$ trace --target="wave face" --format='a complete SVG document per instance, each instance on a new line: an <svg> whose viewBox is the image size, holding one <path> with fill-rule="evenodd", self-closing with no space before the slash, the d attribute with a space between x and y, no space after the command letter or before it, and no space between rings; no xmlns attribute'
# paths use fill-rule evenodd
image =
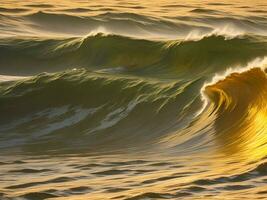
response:
<svg viewBox="0 0 267 200"><path fill-rule="evenodd" d="M249 70L241 73L232 73L223 80L218 81L216 84L206 86L204 92L210 100L213 108L212 112L217 114L215 122L215 129L218 136L219 140L223 142L224 149L231 154L238 152L240 157L243 152L247 156L247 154L253 154L254 158L265 156L266 150L265 148L267 140L266 134L267 129L266 124L267 109L266 98L267 77L265 72L259 68L253 68ZM237 146L233 143L238 143L238 146Z"/></svg>
<svg viewBox="0 0 267 200"><path fill-rule="evenodd" d="M266 3L259 1L242 3L236 1L215 3L210 0L202 3L192 0L182 4L167 0L155 2L105 2L101 0L96 2L42 1L19 2L11 0L0 5L0 75L0 172L1 180L0 199L134 199L233 199L266 199L267 152L267 30Z"/></svg>
<svg viewBox="0 0 267 200"><path fill-rule="evenodd" d="M44 71L48 72L52 72L80 67L97 70L110 69L119 69L125 72L148 76L163 75L176 78L190 75L189 78L193 75L206 75L226 70L227 68L245 64L254 59L265 56L267 51L267 38L262 36L245 35L232 38L218 35L209 35L197 40L182 40L156 41L135 39L116 35L107 35L99 32L98 34L80 38L54 39L26 38L6 38L0 39L0 53L1 74L16 74L26 75L40 73ZM19 63L13 57L19 58Z"/></svg>

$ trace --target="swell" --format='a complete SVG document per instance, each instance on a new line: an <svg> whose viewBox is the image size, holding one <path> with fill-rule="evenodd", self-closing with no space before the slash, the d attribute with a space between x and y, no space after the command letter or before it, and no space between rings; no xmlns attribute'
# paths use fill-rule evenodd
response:
<svg viewBox="0 0 267 200"><path fill-rule="evenodd" d="M98 73L80 69L51 74L44 73L34 77L13 81L0 83L0 112L7 117L0 119L1 134L0 142L3 149L10 148L21 148L28 152L37 152L45 150L62 151L80 151L84 149L95 151L101 151L107 149L133 148L138 146L145 147L145 143L154 143L156 139L185 123L184 116L188 117L202 105L198 93L204 80L198 79L190 81L161 81L154 79L144 79L139 77L111 75L103 73Z"/></svg>
<svg viewBox="0 0 267 200"><path fill-rule="evenodd" d="M264 22L266 19L265 15L257 16L239 14L241 15L230 15L226 12L220 11L213 9L205 9L197 7L187 11L190 15L177 14L177 11L170 15L165 13L160 16L156 15L150 15L147 13L126 12L112 8L104 8L101 6L98 8L58 8L41 8L41 11L35 12L28 10L29 13L22 14L18 16L14 16L14 12L19 13L15 10L10 10L7 8L1 8L7 10L3 13L7 18L2 21L7 21L6 28L16 26L16 30L20 30L20 27L16 25L16 21L28 28L32 35L40 34L45 35L72 35L81 36L86 34L99 28L103 28L110 33L143 38L185 38L193 32L202 35L209 34L217 30L229 32L248 33L258 34L266 36L266 32L267 28ZM25 7L19 12L22 13L26 12ZM248 9L248 13L254 10L253 8ZM11 21L9 20L15 20L15 24ZM9 15L13 13L13 17ZM14 34L14 31L10 33Z"/></svg>
<svg viewBox="0 0 267 200"><path fill-rule="evenodd" d="M179 25L173 22L164 19L160 19L156 17L147 16L134 13L122 12L108 12L109 9L101 8L94 11L96 12L100 10L101 14L96 14L93 12L88 16L84 15L78 16L74 14L69 10L62 10L61 13L45 12L39 11L39 12L26 15L23 16L22 19L25 23L30 22L38 25L39 27L34 26L30 26L31 28L43 31L54 33L61 33L64 35L68 34L73 35L84 35L90 32L102 27L109 32L116 34L120 34L128 36L137 36L141 37L145 35L166 36L177 35L178 32L175 33L174 29L178 31L179 28L179 34L184 34L193 28L199 28L200 30L204 30L209 29L204 27L195 25L189 25L182 23Z"/></svg>
<svg viewBox="0 0 267 200"><path fill-rule="evenodd" d="M167 152L186 153L198 152L212 148L221 153L237 157L241 159L257 160L267 156L267 135L266 131L267 111L266 102L267 76L263 69L255 67L241 72L234 72L215 82L204 85L206 79L196 79L191 81L181 80L170 81L137 77L132 76L91 72L85 69L73 70L51 74L44 73L34 77L0 83L0 112L6 116L0 122L2 135L1 136L2 149L19 148L26 152L39 153L46 149L44 153L55 152L62 153L87 151L86 152L116 151L125 149L138 148L138 152L144 149L156 147L159 152L163 147ZM204 86L203 93L208 103L202 113L196 116L203 103L199 93Z"/></svg>
<svg viewBox="0 0 267 200"><path fill-rule="evenodd" d="M0 39L0 73L4 74L23 75L40 73L44 71L50 72L67 69L82 67L92 69L108 69L120 68L125 72L132 72L142 74L156 74L173 76L174 77L205 73L212 73L225 70L226 68L237 65L244 65L251 60L256 58L265 56L267 52L267 45L265 37L248 35L231 38L218 35L210 35L198 40L194 40L154 41L137 39L115 35L111 35L99 33L82 38L53 39L31 38L4 38Z"/></svg>

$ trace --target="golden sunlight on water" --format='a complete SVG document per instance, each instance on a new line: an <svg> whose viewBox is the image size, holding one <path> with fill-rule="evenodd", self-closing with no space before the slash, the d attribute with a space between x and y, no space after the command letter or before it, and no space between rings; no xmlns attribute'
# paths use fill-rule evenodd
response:
<svg viewBox="0 0 267 200"><path fill-rule="evenodd" d="M267 114L266 109L266 100L267 78L265 72L257 67L248 71L241 73L232 74L224 79L211 86L207 86L206 90L208 95L215 101L215 105L217 116L215 123L216 132L218 140L222 149L230 155L236 154L240 158L251 160L257 160L263 158L267 155L266 146L267 141L266 132L266 119Z"/></svg>
<svg viewBox="0 0 267 200"><path fill-rule="evenodd" d="M195 200L214 200L267 199L267 77L266 73L267 59L267 3L261 0L207 0L203 1L195 0L157 0L153 1L121 0L78 1L64 0L32 0L28 1L2 0L0 6L0 199L6 200L83 199L101 200L105 199L132 200L176 199Z"/></svg>

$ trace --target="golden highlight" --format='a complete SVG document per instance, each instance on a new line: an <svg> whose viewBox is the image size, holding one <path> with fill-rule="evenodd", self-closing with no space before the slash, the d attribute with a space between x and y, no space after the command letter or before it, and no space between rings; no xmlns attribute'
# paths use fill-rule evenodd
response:
<svg viewBox="0 0 267 200"><path fill-rule="evenodd" d="M212 113L216 115L214 125L216 132L216 137L224 152L231 154L238 153L238 157L242 155L248 158L255 159L259 159L267 155L267 77L265 71L259 68L255 68L239 73L232 73L224 79L219 81L215 84L206 86L204 90L205 95L207 96L213 109L209 109Z"/></svg>

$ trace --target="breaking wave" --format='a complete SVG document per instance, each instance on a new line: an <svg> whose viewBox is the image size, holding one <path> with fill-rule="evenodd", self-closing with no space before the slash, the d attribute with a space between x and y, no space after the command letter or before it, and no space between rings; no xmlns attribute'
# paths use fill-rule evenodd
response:
<svg viewBox="0 0 267 200"><path fill-rule="evenodd" d="M209 143L213 143L225 153L233 155L236 151L240 157L242 152L246 156L253 153L254 158L264 157L266 150L266 95L267 79L265 70L256 66L246 70L233 72L218 80L208 84L205 76L189 80L148 78L124 74L119 75L82 69L77 69L54 73L43 73L36 76L1 83L0 97L0 113L8 113L7 117L1 119L1 131L5 133L2 148L11 147L22 147L29 151L37 145L54 151L96 151L96 149L107 150L116 150L126 148L142 148L147 144L164 146L177 151L183 150L186 143L191 142L189 149L207 148ZM203 105L203 94L206 101L204 109L196 116Z"/></svg>

